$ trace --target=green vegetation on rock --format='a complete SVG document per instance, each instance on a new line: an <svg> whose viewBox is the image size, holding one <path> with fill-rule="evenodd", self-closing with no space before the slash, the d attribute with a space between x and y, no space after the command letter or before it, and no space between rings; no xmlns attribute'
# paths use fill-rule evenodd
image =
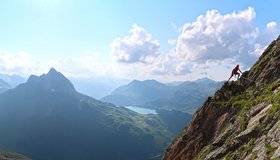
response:
<svg viewBox="0 0 280 160"><path fill-rule="evenodd" d="M21 154L14 152L7 151L3 149L0 149L0 160L31 160L31 159Z"/></svg>
<svg viewBox="0 0 280 160"><path fill-rule="evenodd" d="M277 40L273 41L265 51L253 67L248 71L244 72L239 80L234 82L226 82L221 89L216 92L213 97L207 100L201 108L197 111L191 124L182 131L179 138L169 146L163 160L174 159L203 159L207 160L234 159L245 159L249 160L258 159L279 159L280 155L279 151L280 145L279 146L280 120L280 35Z"/></svg>

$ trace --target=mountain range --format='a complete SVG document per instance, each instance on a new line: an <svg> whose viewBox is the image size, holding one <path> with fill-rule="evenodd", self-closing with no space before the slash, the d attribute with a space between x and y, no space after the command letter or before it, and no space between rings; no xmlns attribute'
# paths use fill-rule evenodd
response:
<svg viewBox="0 0 280 160"><path fill-rule="evenodd" d="M128 83L128 80L114 78L102 77L94 78L69 78L75 87L75 89L79 92L87 95L94 98L99 99L109 94L115 89L121 85Z"/></svg>
<svg viewBox="0 0 280 160"><path fill-rule="evenodd" d="M0 79L0 94L11 88L11 86L6 82L4 80Z"/></svg>
<svg viewBox="0 0 280 160"><path fill-rule="evenodd" d="M174 87L165 85L165 84L159 82L154 80L144 80L146 81L133 80L132 82L126 85L121 86L114 90L111 94L101 99L103 101L110 102L119 105L125 105L123 106L130 105L137 105L144 106L147 102L154 101L161 98L171 96L174 91Z"/></svg>
<svg viewBox="0 0 280 160"><path fill-rule="evenodd" d="M25 82L26 80L26 79L20 76L16 75L0 74L0 79L1 79L10 85L11 88L13 88L20 84Z"/></svg>
<svg viewBox="0 0 280 160"><path fill-rule="evenodd" d="M65 159L70 160L78 159L89 160L95 159L110 160L139 160L158 159L172 138L183 128L184 124L191 120L191 115L176 111L159 110L157 115L142 115L122 107L118 107L110 103L103 102L77 92L72 83L61 73L52 68L48 73L40 76L31 75L26 83L22 83L16 87L5 92L0 95L0 124L1 128L0 137L0 147L22 153L33 159L40 160L61 160Z"/></svg>
<svg viewBox="0 0 280 160"><path fill-rule="evenodd" d="M214 93L218 89L222 86L222 82L218 82L211 80L207 78L203 78L195 81L189 81L183 82L176 84L166 84L153 80L148 80L142 81L134 80L130 83L126 85L121 86L116 89L109 95L102 98L101 100L107 102L113 103L119 105L127 106L131 105L144 107L148 108L159 109L164 109L173 110L186 111L190 113L194 113L197 108L203 104L203 100Z"/></svg>
<svg viewBox="0 0 280 160"><path fill-rule="evenodd" d="M207 99L202 107L198 109L194 115L191 123L187 125L168 147L162 160L234 160L238 159L243 160L280 160L280 68L280 35L277 40L273 41L266 49L255 64L254 64L249 71L244 72L239 80L235 81L227 82L211 97Z"/></svg>

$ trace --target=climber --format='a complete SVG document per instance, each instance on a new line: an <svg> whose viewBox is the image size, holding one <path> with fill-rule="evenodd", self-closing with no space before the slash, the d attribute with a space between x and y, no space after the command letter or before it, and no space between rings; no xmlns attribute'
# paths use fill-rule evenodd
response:
<svg viewBox="0 0 280 160"><path fill-rule="evenodd" d="M239 77L236 79L239 79L240 75L241 74L237 71L240 71L242 75L242 71L239 69L239 65L237 65L232 71L230 78L229 77L228 81L231 79L233 75L237 75Z"/></svg>

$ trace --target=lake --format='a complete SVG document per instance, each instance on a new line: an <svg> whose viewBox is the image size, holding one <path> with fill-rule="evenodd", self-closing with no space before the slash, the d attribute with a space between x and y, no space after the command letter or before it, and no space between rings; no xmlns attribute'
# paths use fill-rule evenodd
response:
<svg viewBox="0 0 280 160"><path fill-rule="evenodd" d="M125 106L126 108L141 114L157 114L156 110L152 109L142 108L143 107L129 106Z"/></svg>

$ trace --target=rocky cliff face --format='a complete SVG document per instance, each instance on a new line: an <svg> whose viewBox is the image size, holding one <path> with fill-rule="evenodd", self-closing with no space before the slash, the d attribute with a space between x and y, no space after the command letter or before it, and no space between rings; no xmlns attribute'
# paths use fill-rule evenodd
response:
<svg viewBox="0 0 280 160"><path fill-rule="evenodd" d="M182 131L167 149L165 154L162 160L186 160L195 159L200 160L211 159L243 159L250 160L257 159L261 160L266 159L280 159L280 37L270 44L250 71L245 72L239 80L234 82L225 83L221 89L217 91L213 97L209 97L201 108L196 112L190 125L183 129Z"/></svg>

